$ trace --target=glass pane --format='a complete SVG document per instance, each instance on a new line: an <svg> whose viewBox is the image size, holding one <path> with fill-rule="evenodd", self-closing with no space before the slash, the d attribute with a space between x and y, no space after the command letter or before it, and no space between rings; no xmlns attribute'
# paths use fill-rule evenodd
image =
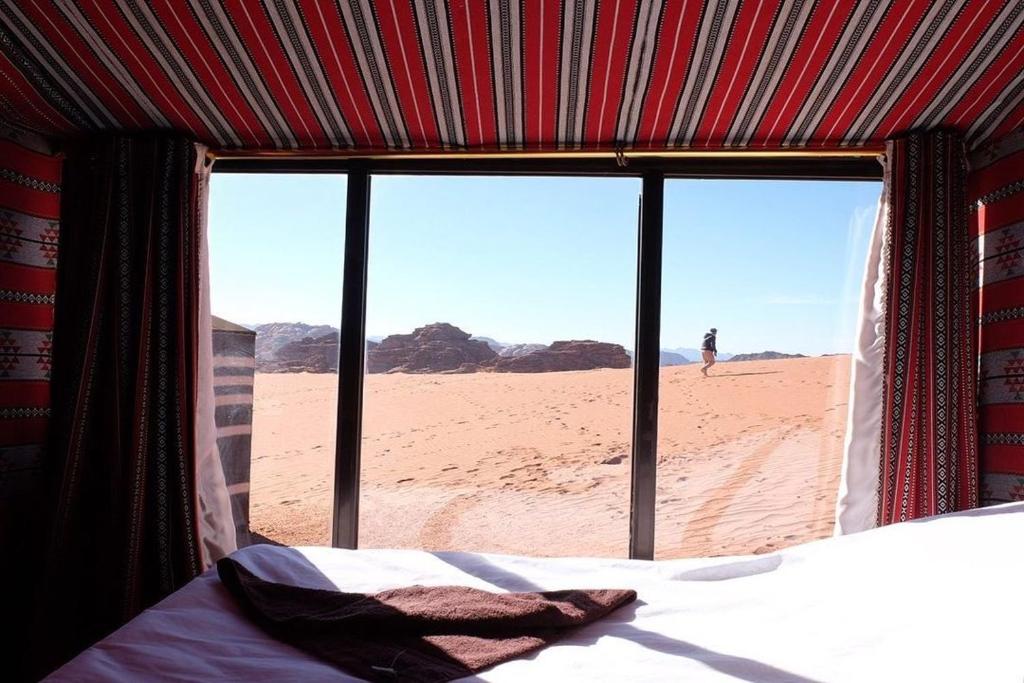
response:
<svg viewBox="0 0 1024 683"><path fill-rule="evenodd" d="M532 555L626 555L628 535L632 375L628 351L634 328L637 201L640 181L628 179L433 177L380 176L373 179L367 322L370 344L364 400L360 547L400 547L502 552Z"/></svg>
<svg viewBox="0 0 1024 683"><path fill-rule="evenodd" d="M214 174L211 181L209 228L212 303L219 444L238 524L243 527L247 511L254 542L266 539L291 545L330 544L337 394L338 321L340 316L346 189L345 175L257 174Z"/></svg>
<svg viewBox="0 0 1024 683"><path fill-rule="evenodd" d="M766 552L831 534L846 424L850 365L864 264L880 188L875 182L673 180L666 183L664 251L656 551L657 558L727 555ZM717 355L701 350L714 327ZM703 376L704 355L717 362Z"/></svg>

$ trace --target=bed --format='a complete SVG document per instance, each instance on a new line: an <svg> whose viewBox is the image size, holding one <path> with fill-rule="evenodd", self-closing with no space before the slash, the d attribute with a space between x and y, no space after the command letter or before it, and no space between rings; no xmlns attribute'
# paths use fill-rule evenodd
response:
<svg viewBox="0 0 1024 683"><path fill-rule="evenodd" d="M471 680L488 681L784 681L1024 681L1024 502L916 521L807 544L767 555L653 562L606 559L549 559L467 553L251 546L233 556L262 578L307 586L369 593L403 585L466 585L492 590L522 591L590 587L631 587L639 593L637 602L527 658L502 664ZM213 571L205 573L50 675L49 681L235 680L352 681L346 674L264 634L241 614Z"/></svg>

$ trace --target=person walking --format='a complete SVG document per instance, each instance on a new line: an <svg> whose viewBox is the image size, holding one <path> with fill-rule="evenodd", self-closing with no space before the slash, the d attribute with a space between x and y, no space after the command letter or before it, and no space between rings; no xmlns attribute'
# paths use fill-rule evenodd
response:
<svg viewBox="0 0 1024 683"><path fill-rule="evenodd" d="M708 369L712 367L716 362L717 350L717 329L712 327L708 333L705 333L701 348L702 357L704 364L701 370L702 374L706 377L708 376Z"/></svg>

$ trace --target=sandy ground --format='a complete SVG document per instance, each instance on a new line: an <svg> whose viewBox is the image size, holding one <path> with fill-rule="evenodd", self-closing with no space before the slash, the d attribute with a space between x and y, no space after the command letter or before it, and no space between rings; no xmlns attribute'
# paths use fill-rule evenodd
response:
<svg viewBox="0 0 1024 683"><path fill-rule="evenodd" d="M366 378L360 546L450 549L553 556L627 555L632 375L628 369L543 374L377 375ZM831 534L846 417L849 356L819 358L719 364L705 380L694 365L662 369L660 417L656 557L665 558L765 552ZM287 544L328 544L333 470L335 375L256 375L251 506L252 530Z"/></svg>

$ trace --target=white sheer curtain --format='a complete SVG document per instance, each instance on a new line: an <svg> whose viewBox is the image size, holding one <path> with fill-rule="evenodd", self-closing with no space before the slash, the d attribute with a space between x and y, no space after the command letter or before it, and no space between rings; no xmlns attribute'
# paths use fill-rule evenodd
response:
<svg viewBox="0 0 1024 683"><path fill-rule="evenodd" d="M837 536L877 527L879 481L881 457L881 412L883 385L884 345L884 313L886 230L890 176L888 163L881 159L885 168L883 189L879 202L867 257L857 332L857 339L852 358L847 428L844 446L844 457L834 532Z"/></svg>
<svg viewBox="0 0 1024 683"><path fill-rule="evenodd" d="M217 430L215 420L215 409L212 332L209 267L209 254L207 233L210 165L207 161L206 146L198 145L197 175L198 189L197 193L199 237L199 348L197 370L197 393L195 437L196 441L196 488L198 499L198 518L203 564L207 567L238 548L230 500L217 443Z"/></svg>

